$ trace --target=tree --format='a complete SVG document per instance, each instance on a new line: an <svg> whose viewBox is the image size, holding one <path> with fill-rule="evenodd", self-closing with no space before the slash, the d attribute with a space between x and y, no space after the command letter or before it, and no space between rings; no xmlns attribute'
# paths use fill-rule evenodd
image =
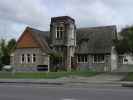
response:
<svg viewBox="0 0 133 100"><path fill-rule="evenodd" d="M0 71L2 67L2 60L1 62L2 58L2 54L1 47L0 45Z"/></svg>
<svg viewBox="0 0 133 100"><path fill-rule="evenodd" d="M14 39L12 39L7 42L3 39L2 39L0 43L0 61L1 65L6 65L10 64L10 55L13 50L14 49L15 49L16 44L16 40Z"/></svg>
<svg viewBox="0 0 133 100"><path fill-rule="evenodd" d="M10 55L13 50L14 52L14 50L16 47L16 40L14 39L12 39L8 41L7 47L9 54Z"/></svg>
<svg viewBox="0 0 133 100"><path fill-rule="evenodd" d="M120 40L116 40L115 42L116 48L119 53L124 53L133 52L133 26L129 26L129 27L124 28L120 31L119 35L120 33L121 39Z"/></svg>

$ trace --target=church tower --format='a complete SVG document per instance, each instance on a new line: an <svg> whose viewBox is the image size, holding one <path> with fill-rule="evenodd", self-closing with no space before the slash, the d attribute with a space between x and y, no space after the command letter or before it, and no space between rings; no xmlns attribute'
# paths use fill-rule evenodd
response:
<svg viewBox="0 0 133 100"><path fill-rule="evenodd" d="M62 53L63 57L62 63L65 68L70 71L71 70L72 58L73 56L74 58L74 54L76 45L76 29L75 20L72 18L68 16L61 16L59 17L55 17L51 18L50 31L50 45L53 49L54 50L60 53Z"/></svg>

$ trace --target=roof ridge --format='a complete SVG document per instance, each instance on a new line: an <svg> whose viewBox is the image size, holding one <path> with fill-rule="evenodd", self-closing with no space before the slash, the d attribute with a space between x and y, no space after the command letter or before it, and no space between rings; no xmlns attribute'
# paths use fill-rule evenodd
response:
<svg viewBox="0 0 133 100"><path fill-rule="evenodd" d="M103 28L112 27L116 27L116 25L108 25L106 26L100 26L88 27L81 27L76 29L90 29Z"/></svg>
<svg viewBox="0 0 133 100"><path fill-rule="evenodd" d="M32 27L28 26L27 25L26 30L28 29L30 30L34 30L42 32L50 32L48 31L43 31Z"/></svg>

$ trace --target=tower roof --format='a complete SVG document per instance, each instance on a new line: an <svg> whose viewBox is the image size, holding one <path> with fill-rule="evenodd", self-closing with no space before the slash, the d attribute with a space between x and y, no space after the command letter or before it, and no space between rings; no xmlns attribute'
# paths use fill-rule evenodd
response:
<svg viewBox="0 0 133 100"><path fill-rule="evenodd" d="M59 16L57 17L53 17L51 18L51 22L62 21L70 21L75 22L75 20L69 16Z"/></svg>

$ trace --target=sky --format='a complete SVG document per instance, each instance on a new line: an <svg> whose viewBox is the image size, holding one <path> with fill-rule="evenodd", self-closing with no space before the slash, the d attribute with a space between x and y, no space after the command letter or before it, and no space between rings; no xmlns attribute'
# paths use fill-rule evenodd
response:
<svg viewBox="0 0 133 100"><path fill-rule="evenodd" d="M28 26L45 31L49 30L50 21L51 17L60 16L70 16L75 19L77 28L78 27L91 27L100 26L113 25L117 25L117 28L119 32L123 27L133 25L133 0L0 0L0 38L10 39L11 38L15 38L17 39L22 33L27 26Z"/></svg>

